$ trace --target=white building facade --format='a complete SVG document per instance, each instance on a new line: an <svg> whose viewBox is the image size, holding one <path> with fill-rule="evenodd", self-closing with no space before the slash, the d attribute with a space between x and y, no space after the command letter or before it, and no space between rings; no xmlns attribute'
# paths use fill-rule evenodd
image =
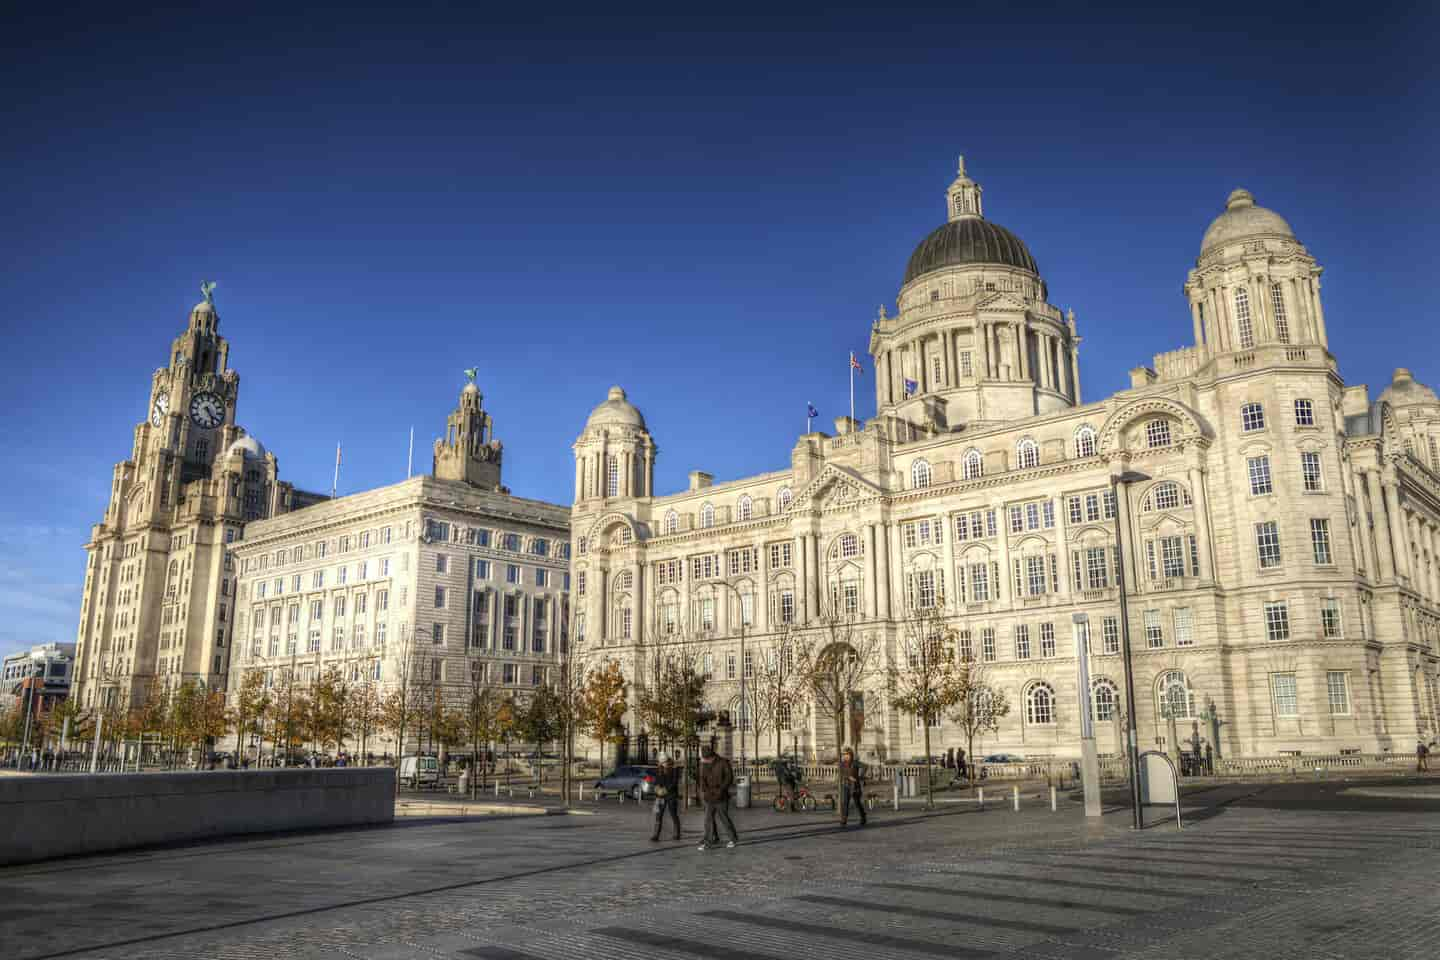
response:
<svg viewBox="0 0 1440 960"><path fill-rule="evenodd" d="M790 625L819 633L821 617L834 610L880 641L883 659L862 697L861 753L876 759L918 754L922 730L887 704L883 675L913 609L935 606L1013 707L982 749L1034 756L1078 756L1077 614L1089 622L1089 696L1102 750L1118 752L1124 712L1118 563L1124 563L1141 748L1199 737L1227 756L1326 751L1408 751L1440 730L1436 680L1440 660L1440 401L1404 369L1374 403L1363 386L1346 387L1330 351L1316 260L1283 219L1238 189L1205 233L1185 286L1195 342L1132 370L1129 390L1083 403L1076 318L1053 307L1035 261L1018 237L984 218L980 187L962 165L946 194L947 221L916 246L891 316L882 309L870 332L878 415L863 424L839 417L835 433L800 436L785 470L718 484L698 470L685 491L657 495L652 486L656 445L641 414L618 387L592 412L577 440L573 525L576 634L620 661L629 677L643 683L646 652L675 641L693 646L714 708L738 712L741 624L756 658ZM833 735L813 718L784 737L822 756L834 752ZM932 746L965 745L948 719L932 732ZM1112 491L1111 477L1128 472L1146 476Z"/></svg>

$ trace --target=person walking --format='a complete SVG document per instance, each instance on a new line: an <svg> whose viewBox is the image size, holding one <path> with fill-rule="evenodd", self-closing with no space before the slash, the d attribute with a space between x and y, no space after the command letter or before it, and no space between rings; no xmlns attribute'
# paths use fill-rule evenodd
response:
<svg viewBox="0 0 1440 960"><path fill-rule="evenodd" d="M956 748L956 778L968 780L968 773L966 757L964 748Z"/></svg>
<svg viewBox="0 0 1440 960"><path fill-rule="evenodd" d="M673 839L677 841L681 839L681 830L679 814L680 770L668 755L664 755L657 770L655 788L654 827L650 838L650 842L659 842L665 816L668 813L673 823Z"/></svg>
<svg viewBox="0 0 1440 960"><path fill-rule="evenodd" d="M1428 747L1422 740L1418 740L1416 749L1417 765L1417 772L1424 772L1428 771Z"/></svg>
<svg viewBox="0 0 1440 960"><path fill-rule="evenodd" d="M699 849L703 851L720 845L719 824L723 822L731 839L725 844L727 848L734 848L738 842L738 834L729 813L729 793L734 781L733 771L728 759L718 755L712 746L702 746L698 782L700 794L704 804L705 834Z"/></svg>
<svg viewBox="0 0 1440 960"><path fill-rule="evenodd" d="M864 778L864 767L856 758L852 749L846 746L842 754L840 769L842 787L841 808L841 827L846 828L852 802L857 810L861 828L866 826L868 817L863 798Z"/></svg>

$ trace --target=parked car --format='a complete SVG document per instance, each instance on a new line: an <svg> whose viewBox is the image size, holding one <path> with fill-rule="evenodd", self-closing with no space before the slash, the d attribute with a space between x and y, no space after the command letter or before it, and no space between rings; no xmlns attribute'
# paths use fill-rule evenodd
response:
<svg viewBox="0 0 1440 960"><path fill-rule="evenodd" d="M1019 754L998 753L996 754L988 755L983 758L982 762L987 763L1015 763L1022 762L1024 758Z"/></svg>
<svg viewBox="0 0 1440 960"><path fill-rule="evenodd" d="M614 794L626 794L638 801L653 797L656 769L654 765L628 765L618 767L595 782L594 789L597 797Z"/></svg>
<svg viewBox="0 0 1440 960"><path fill-rule="evenodd" d="M402 758L399 770L399 780L402 786L416 787L437 784L439 779L439 765L436 757L410 755Z"/></svg>

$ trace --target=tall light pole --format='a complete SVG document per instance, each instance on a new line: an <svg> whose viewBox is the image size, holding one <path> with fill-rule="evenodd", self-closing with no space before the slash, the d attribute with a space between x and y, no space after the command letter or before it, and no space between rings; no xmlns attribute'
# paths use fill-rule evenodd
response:
<svg viewBox="0 0 1440 960"><path fill-rule="evenodd" d="M742 773L745 769L747 760L745 729L752 721L751 713L746 695L745 633L747 622L743 596L736 585L725 581L717 581L717 585L732 591L736 597L740 622L740 707L739 711L742 721L740 732L740 760ZM728 624L728 600L727 602L727 626Z"/></svg>
<svg viewBox="0 0 1440 960"><path fill-rule="evenodd" d="M1151 477L1138 471L1129 470L1111 477L1111 489L1116 508L1116 535L1118 558L1117 568L1122 642L1122 654L1126 695L1127 747L1134 829L1143 829L1143 811L1141 800L1136 707L1125 572L1126 549L1124 545L1122 516L1119 507L1119 488L1133 483L1149 481ZM1129 515L1128 488L1125 516Z"/></svg>
<svg viewBox="0 0 1440 960"><path fill-rule="evenodd" d="M1093 727L1092 701L1088 660L1090 631L1088 613L1077 613L1072 615L1077 663L1077 683L1079 691L1079 707L1081 722L1081 771L1086 817L1102 817L1102 806L1099 785L1099 772L1098 757Z"/></svg>

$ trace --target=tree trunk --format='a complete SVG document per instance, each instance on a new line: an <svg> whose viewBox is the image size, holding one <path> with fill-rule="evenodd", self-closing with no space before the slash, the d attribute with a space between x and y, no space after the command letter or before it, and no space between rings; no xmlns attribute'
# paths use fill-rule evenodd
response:
<svg viewBox="0 0 1440 960"><path fill-rule="evenodd" d="M925 725L924 730L925 767L927 779L927 809L933 809L934 805L933 792L933 779L931 767L932 763L929 720L927 716L923 721Z"/></svg>

